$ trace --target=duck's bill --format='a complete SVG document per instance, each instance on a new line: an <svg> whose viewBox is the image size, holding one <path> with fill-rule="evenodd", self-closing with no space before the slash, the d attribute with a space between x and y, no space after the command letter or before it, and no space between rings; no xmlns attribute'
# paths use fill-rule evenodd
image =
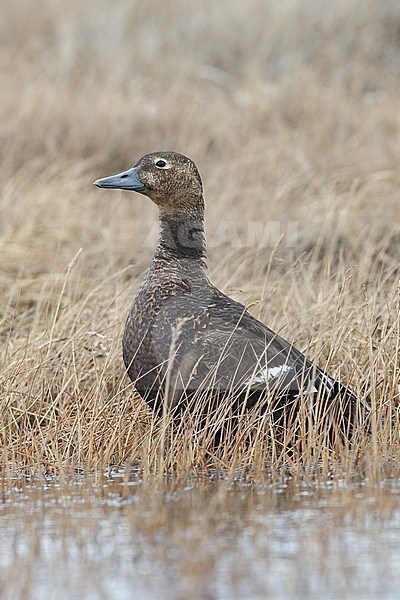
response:
<svg viewBox="0 0 400 600"><path fill-rule="evenodd" d="M93 183L98 187L103 188L128 190L132 191L141 192L145 191L145 186L140 180L137 175L137 171L135 167L118 174L97 180Z"/></svg>

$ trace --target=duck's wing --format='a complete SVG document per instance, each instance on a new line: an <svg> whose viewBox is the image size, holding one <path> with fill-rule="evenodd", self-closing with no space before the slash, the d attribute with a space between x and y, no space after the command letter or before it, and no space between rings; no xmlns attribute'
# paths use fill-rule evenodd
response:
<svg viewBox="0 0 400 600"><path fill-rule="evenodd" d="M328 375L320 368L312 363L295 347L250 314L244 306L216 290L214 301L210 303L197 331L195 343L200 345L202 358L199 362L196 375L197 379L202 378L207 387L217 388L221 390L249 392L268 390L291 395L301 393L317 394L323 392L325 397L343 395L356 397L347 389Z"/></svg>

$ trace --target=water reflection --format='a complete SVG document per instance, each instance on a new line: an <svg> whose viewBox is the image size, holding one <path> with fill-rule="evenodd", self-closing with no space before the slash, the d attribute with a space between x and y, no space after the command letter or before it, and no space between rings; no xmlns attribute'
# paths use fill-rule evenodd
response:
<svg viewBox="0 0 400 600"><path fill-rule="evenodd" d="M19 483L6 491L0 511L0 597L4 600L22 598L39 600L102 599L149 599L176 600L294 598L322 598L398 598L400 586L400 485L395 481L376 487L363 484L351 487L334 484L327 486L290 484L254 487L217 482L176 488L172 482L163 488L134 482L128 485L116 480L97 482L75 479L62 485L54 481L41 485L37 483Z"/></svg>

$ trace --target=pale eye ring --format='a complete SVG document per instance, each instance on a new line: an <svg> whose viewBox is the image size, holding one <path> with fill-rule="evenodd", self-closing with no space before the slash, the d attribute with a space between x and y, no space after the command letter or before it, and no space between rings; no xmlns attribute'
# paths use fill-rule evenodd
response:
<svg viewBox="0 0 400 600"><path fill-rule="evenodd" d="M158 159L155 163L155 166L159 168L165 168L167 167L167 163L166 161L162 159Z"/></svg>

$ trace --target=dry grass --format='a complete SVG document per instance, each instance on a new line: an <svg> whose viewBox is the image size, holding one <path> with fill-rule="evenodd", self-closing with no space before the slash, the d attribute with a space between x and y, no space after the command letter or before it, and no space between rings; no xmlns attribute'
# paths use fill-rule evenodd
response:
<svg viewBox="0 0 400 600"><path fill-rule="evenodd" d="M0 248L1 322L1 443L3 468L13 472L26 468L37 471L76 468L99 469L111 464L140 460L145 473L173 470L180 475L217 468L262 478L266 461L274 477L284 463L298 474L317 465L316 438L310 437L296 456L288 456L261 427L249 446L238 438L215 453L205 436L193 435L190 423L174 433L155 420L136 395L123 372L119 341L129 303L151 256L157 233L155 208L135 195L101 193L90 184L93 180L129 166L148 150L173 149L190 155L200 167L205 183L211 279L221 288L249 305L252 312L301 348L363 396L369 394L375 412L370 442L362 438L333 457L322 451L322 471L337 470L340 475L378 477L397 474L400 456L398 435L399 373L399 265L400 261L399 180L400 9L397 2L378 0L327 2L225 2L171 0L167 2L49 1L3 2L0 24L1 192Z"/></svg>

